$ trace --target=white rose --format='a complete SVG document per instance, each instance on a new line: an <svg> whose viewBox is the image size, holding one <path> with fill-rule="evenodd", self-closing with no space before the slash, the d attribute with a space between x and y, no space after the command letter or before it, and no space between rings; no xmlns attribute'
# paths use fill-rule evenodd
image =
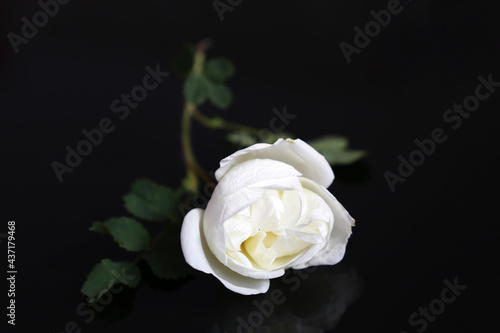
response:
<svg viewBox="0 0 500 333"><path fill-rule="evenodd" d="M187 263L196 269L214 275L230 290L245 295L263 293L268 290L271 278L281 277L287 268L301 269L311 266L337 264L343 257L354 220L332 194L326 189L333 182L334 174L325 158L302 140L279 139L275 144L256 144L238 151L221 161L220 166L215 175L219 182L215 189L206 209L193 209L184 218L181 233L182 250Z"/></svg>

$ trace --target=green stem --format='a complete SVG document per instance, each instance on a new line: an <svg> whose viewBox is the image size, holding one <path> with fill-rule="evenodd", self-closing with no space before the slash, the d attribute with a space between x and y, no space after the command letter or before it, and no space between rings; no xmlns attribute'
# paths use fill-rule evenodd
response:
<svg viewBox="0 0 500 333"><path fill-rule="evenodd" d="M237 123L229 122L219 117L209 117L203 114L195 107L192 114L194 119L204 126L213 129L220 129L228 131L242 131L257 136L261 135L261 129L256 128Z"/></svg>
<svg viewBox="0 0 500 333"><path fill-rule="evenodd" d="M198 175L205 183L209 184L213 184L212 179L208 175L200 166L197 162L192 149L191 140L191 120L193 113L196 108L191 102L186 102L183 112L182 123L181 139L183 151L184 159L187 170L187 176L194 191L198 188L198 181L196 175Z"/></svg>

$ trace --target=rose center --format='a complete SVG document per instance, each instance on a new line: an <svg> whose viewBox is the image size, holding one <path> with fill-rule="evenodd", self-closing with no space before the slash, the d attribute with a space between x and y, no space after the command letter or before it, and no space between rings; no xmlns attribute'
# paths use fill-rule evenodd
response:
<svg viewBox="0 0 500 333"><path fill-rule="evenodd" d="M301 192L292 190L288 191L270 190L265 190L262 198L229 219L224 224L227 253L230 257L244 265L266 270L275 269L285 265L309 249L312 245L324 242L330 229L330 225L333 221L333 215L327 205L318 195L304 188L301 196Z"/></svg>
<svg viewBox="0 0 500 333"><path fill-rule="evenodd" d="M279 236L277 235L272 232L266 232L266 236L263 240L263 243L266 248L270 248L273 244L278 238Z"/></svg>

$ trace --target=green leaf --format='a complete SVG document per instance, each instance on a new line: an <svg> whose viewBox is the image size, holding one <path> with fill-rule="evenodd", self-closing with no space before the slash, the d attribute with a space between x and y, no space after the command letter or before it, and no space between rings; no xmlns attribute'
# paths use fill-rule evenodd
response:
<svg viewBox="0 0 500 333"><path fill-rule="evenodd" d="M163 221L170 217L174 216L177 212L178 198L173 190L164 186L155 183L147 179L138 179L132 184L130 192L123 197L126 209L135 216L150 221Z"/></svg>
<svg viewBox="0 0 500 333"><path fill-rule="evenodd" d="M89 229L91 231L92 231L103 234L109 234L109 232L105 225L102 222L94 221L92 225Z"/></svg>
<svg viewBox="0 0 500 333"><path fill-rule="evenodd" d="M213 58L206 62L204 69L205 74L211 81L216 82L221 82L231 77L234 73L234 67L232 63L228 60L224 58Z"/></svg>
<svg viewBox="0 0 500 333"><path fill-rule="evenodd" d="M347 138L338 136L325 136L309 142L309 144L314 148L319 151L321 150L325 151L329 151L333 150L337 151L346 149L349 143Z"/></svg>
<svg viewBox="0 0 500 333"><path fill-rule="evenodd" d="M275 143L278 139L282 138L284 139L291 138L295 136L287 132L273 133L263 131L261 136L257 137L248 133L244 131L236 131L238 132L233 132L227 135L226 138L228 141L240 147L246 147L254 144L259 142L264 143Z"/></svg>
<svg viewBox="0 0 500 333"><path fill-rule="evenodd" d="M238 146L245 147L255 144L257 141L255 137L247 132L239 131L240 132L235 132L229 133L226 137L227 140L232 143Z"/></svg>
<svg viewBox="0 0 500 333"><path fill-rule="evenodd" d="M179 51L175 57L173 61L172 66L175 72L181 77L186 77L192 69L194 61L194 46L189 43L184 43Z"/></svg>
<svg viewBox="0 0 500 333"><path fill-rule="evenodd" d="M291 134L286 132L282 132L278 133L267 133L263 135L262 134L261 141L259 142L270 143L274 144L278 139L282 138L286 140L288 138L292 138L295 136Z"/></svg>
<svg viewBox="0 0 500 333"><path fill-rule="evenodd" d="M362 150L342 150L344 151L332 152L330 153L328 157L325 156L331 165L344 165L351 164L357 161L367 155L367 152Z"/></svg>
<svg viewBox="0 0 500 333"><path fill-rule="evenodd" d="M348 139L344 137L332 136L327 136L322 138L315 140L309 142L309 144L325 157L328 162L333 165L342 165L351 164L362 158L366 156L367 152L362 150L353 150L347 149L348 143Z"/></svg>
<svg viewBox="0 0 500 333"><path fill-rule="evenodd" d="M129 251L137 252L142 250L150 243L150 236L148 231L139 222L134 219L126 217L121 217L117 218L111 218L103 223L104 226L109 232L115 241L123 248Z"/></svg>
<svg viewBox="0 0 500 333"><path fill-rule="evenodd" d="M184 95L186 100L198 106L199 105L206 101L210 88L208 80L203 76L195 73L191 73L187 79L184 84Z"/></svg>
<svg viewBox="0 0 500 333"><path fill-rule="evenodd" d="M176 279L190 275L192 271L191 267L186 263L181 249L180 238L180 225L169 225L154 245L152 249L145 254L143 256L150 266L154 274L160 278L165 279Z"/></svg>
<svg viewBox="0 0 500 333"><path fill-rule="evenodd" d="M82 287L81 292L90 298L90 302L96 301L114 285L120 283L133 288L139 284L141 276L140 271L136 266L131 266L131 263L127 262L114 262L109 259L103 259L102 261L93 267L92 271L88 274L87 278Z"/></svg>
<svg viewBox="0 0 500 333"><path fill-rule="evenodd" d="M208 92L208 97L212 104L222 109L227 108L230 104L232 100L232 94L230 90L223 84L216 83L214 84L210 84Z"/></svg>

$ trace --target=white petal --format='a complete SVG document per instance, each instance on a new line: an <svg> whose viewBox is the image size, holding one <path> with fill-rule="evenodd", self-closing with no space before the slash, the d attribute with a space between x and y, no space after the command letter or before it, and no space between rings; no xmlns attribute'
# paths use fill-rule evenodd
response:
<svg viewBox="0 0 500 333"><path fill-rule="evenodd" d="M292 166L306 177L325 187L329 187L333 181L334 177L333 171L326 159L312 147L300 139L292 140L287 140L279 139L274 145L262 144L257 144L236 152L221 161L220 167L215 174L218 180L222 179L230 169L243 162L253 159L271 159L286 163Z"/></svg>
<svg viewBox="0 0 500 333"><path fill-rule="evenodd" d="M182 250L187 263L196 269L204 272L208 274L212 274L217 278L229 289L237 293L245 295L250 295L254 294L265 293L269 288L270 283L268 279L254 279L243 276L231 270L220 262L210 251L203 235L201 225L203 220L204 212L202 209L193 209L185 216L181 232L181 240Z"/></svg>
<svg viewBox="0 0 500 333"><path fill-rule="evenodd" d="M223 224L225 235L225 239L226 249L229 251L234 251L236 252L241 250L241 244L248 238L252 236L252 226L250 221L250 217L242 214L238 214L226 220Z"/></svg>
<svg viewBox="0 0 500 333"><path fill-rule="evenodd" d="M258 143L237 151L222 160L221 160L219 169L216 169L215 176L218 181L224 176L226 172L236 164L243 161L251 159L250 155L243 157L245 155L249 154L251 151L266 148L272 146L271 144L263 143Z"/></svg>
<svg viewBox="0 0 500 333"><path fill-rule="evenodd" d="M274 243L271 248L279 254L279 257L284 257L295 256L299 254L312 244L306 241L308 240L301 239L296 236L293 230L286 230Z"/></svg>
<svg viewBox="0 0 500 333"><path fill-rule="evenodd" d="M293 268L298 269L304 268L309 266L324 265L333 265L341 261L345 253L346 246L349 238L352 232L351 229L355 221L333 195L325 188L305 178L301 178L301 182L304 188L306 188L318 194L328 205L331 209L334 215L334 224L326 247L320 251L309 261L293 267Z"/></svg>
<svg viewBox="0 0 500 333"><path fill-rule="evenodd" d="M239 261L236 260L228 256L227 263L228 267L235 272L240 274L249 278L258 279L265 279L267 280L282 276L285 272L283 268L279 268L274 270L266 271L268 270L256 269L257 268L250 269Z"/></svg>
<svg viewBox="0 0 500 333"><path fill-rule="evenodd" d="M203 226L205 236L212 252L223 264L227 264L226 245L223 223L234 215L245 209L260 199L264 194L264 190L257 188L254 189L248 186L254 183L261 184L261 182L267 179L272 179L275 184L282 182L284 188L301 186L296 177L301 174L292 167L282 162L271 160L257 160L247 161L236 166L222 179L216 187L210 201L207 206Z"/></svg>
<svg viewBox="0 0 500 333"><path fill-rule="evenodd" d="M280 219L284 211L280 196L278 191L269 190L263 192L264 194L262 198L251 206L252 216L251 214L252 236L254 236L261 229L264 231L272 231L277 229Z"/></svg>
<svg viewBox="0 0 500 333"><path fill-rule="evenodd" d="M245 268L252 269L253 269L253 265L249 259L241 252L233 251L229 250L227 251L229 258L234 259L236 264ZM228 262L232 261L228 259Z"/></svg>
<svg viewBox="0 0 500 333"><path fill-rule="evenodd" d="M251 160L245 161L236 165L221 178L213 193L212 198L215 198L230 195L239 190L254 183L259 183L266 180L276 180L276 184L279 184L279 179L288 179L291 177L296 177L302 174L291 166L285 163L271 159L253 159ZM284 186L289 185L290 181L286 181Z"/></svg>
<svg viewBox="0 0 500 333"><path fill-rule="evenodd" d="M274 178L262 180L255 182L248 187L254 189L271 190L289 191L293 190L300 191L302 188L297 176L291 176L293 177Z"/></svg>
<svg viewBox="0 0 500 333"><path fill-rule="evenodd" d="M313 258L320 252L324 249L325 245L326 244L317 244L309 247L309 249L301 254L301 255L296 257L295 259L291 260L287 263L287 268L291 267L294 269L300 269L305 268L310 266L309 261Z"/></svg>
<svg viewBox="0 0 500 333"><path fill-rule="evenodd" d="M279 229L283 230L289 228L291 228L297 224L304 208L305 201L304 193L301 186L299 191L283 191L282 200L284 208L284 213L280 222Z"/></svg>
<svg viewBox="0 0 500 333"><path fill-rule="evenodd" d="M244 210L262 197L265 192L258 190L253 190L246 188L244 188L230 196L226 196L217 198L212 197L207 206L204 216L203 228L206 239L211 251L223 264L227 264L226 247L226 238L224 228L224 222L236 214Z"/></svg>

